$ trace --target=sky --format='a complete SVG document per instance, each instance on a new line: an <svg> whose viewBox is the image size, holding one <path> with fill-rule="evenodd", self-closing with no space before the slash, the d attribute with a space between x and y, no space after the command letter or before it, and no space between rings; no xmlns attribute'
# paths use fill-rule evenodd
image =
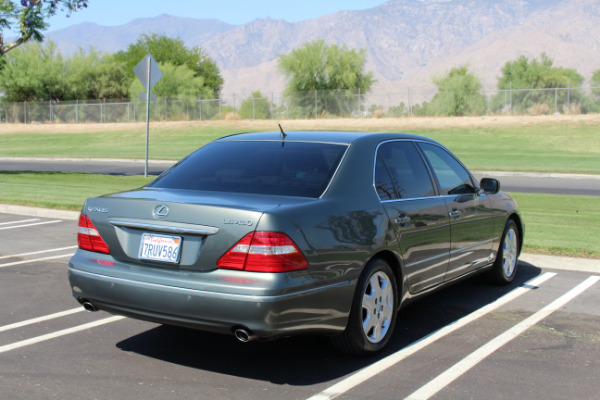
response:
<svg viewBox="0 0 600 400"><path fill-rule="evenodd" d="M50 25L47 32L61 29L84 22L92 22L100 25L109 26L122 25L137 18L154 17L163 14L201 19L206 18L216 19L234 25L240 25L259 18L283 19L289 22L294 22L311 19L340 11L351 10L362 10L375 7L386 2L386 0L304 0L300 1L292 0L213 0L209 1L201 0L147 0L143 1L129 0L89 0L88 8L74 13L68 18L63 14L58 14L48 21Z"/></svg>

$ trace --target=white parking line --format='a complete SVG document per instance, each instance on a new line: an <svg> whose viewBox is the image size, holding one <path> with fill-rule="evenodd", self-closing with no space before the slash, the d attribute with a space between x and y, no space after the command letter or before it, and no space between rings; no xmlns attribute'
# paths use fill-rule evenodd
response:
<svg viewBox="0 0 600 400"><path fill-rule="evenodd" d="M47 253L74 249L78 247L79 246L67 246L69 247L64 247L58 248L39 251L24 253L12 255L0 256L0 260L10 258L19 258L21 257L33 255Z"/></svg>
<svg viewBox="0 0 600 400"><path fill-rule="evenodd" d="M324 391L313 396L308 400L329 400L345 393L355 387L433 343L442 338L504 305L524 294L556 275L556 273L547 272L542 275L529 281L489 304L436 331L393 354L361 370L347 378L330 387Z"/></svg>
<svg viewBox="0 0 600 400"><path fill-rule="evenodd" d="M16 349L35 344L59 337L89 329L106 324L121 320L125 318L121 316L115 316L107 318L81 325L51 333L25 340L6 345L0 346L0 353L7 352Z"/></svg>
<svg viewBox="0 0 600 400"><path fill-rule="evenodd" d="M0 327L0 332L3 332L18 328L29 325L54 319L73 314L79 312L84 311L83 307L76 308L52 314L23 321L3 326Z"/></svg>
<svg viewBox="0 0 600 400"><path fill-rule="evenodd" d="M0 264L0 268L3 268L12 266L25 264L37 262L42 261L51 260L55 259L68 257L73 256L74 253L67 253L69 254L65 254L40 258L34 259L28 259L15 262L6 263L4 264Z"/></svg>
<svg viewBox="0 0 600 400"><path fill-rule="evenodd" d="M0 230L4 230L20 228L49 224L63 222L63 220L52 220L50 221L46 221L34 223L27 224L21 225L4 227L0 227Z"/></svg>
<svg viewBox="0 0 600 400"><path fill-rule="evenodd" d="M434 379L407 397L406 400L428 400L448 385L461 376L487 357L534 325L547 317L565 305L600 280L600 276L592 276L553 302L532 315L478 349Z"/></svg>
<svg viewBox="0 0 600 400"><path fill-rule="evenodd" d="M0 226L6 225L10 225L22 223L36 222L41 220L38 218L33 218L35 219L31 219L14 221L0 223Z"/></svg>

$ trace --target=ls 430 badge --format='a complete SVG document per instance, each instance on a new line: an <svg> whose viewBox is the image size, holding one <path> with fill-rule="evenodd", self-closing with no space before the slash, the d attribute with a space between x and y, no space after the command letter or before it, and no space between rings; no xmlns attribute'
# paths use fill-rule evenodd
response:
<svg viewBox="0 0 600 400"><path fill-rule="evenodd" d="M93 212L108 213L108 208L96 207L87 207L87 212L91 213Z"/></svg>
<svg viewBox="0 0 600 400"><path fill-rule="evenodd" d="M223 218L222 221L223 224L233 224L242 225L251 226L253 225L253 221L249 220L238 220Z"/></svg>

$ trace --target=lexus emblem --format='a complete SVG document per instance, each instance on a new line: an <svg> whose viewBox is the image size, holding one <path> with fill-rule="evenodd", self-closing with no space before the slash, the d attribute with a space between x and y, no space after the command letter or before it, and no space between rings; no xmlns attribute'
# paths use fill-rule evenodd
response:
<svg viewBox="0 0 600 400"><path fill-rule="evenodd" d="M166 205L159 205L155 207L153 211L153 216L156 218L162 218L166 217L169 213L170 210L169 209Z"/></svg>

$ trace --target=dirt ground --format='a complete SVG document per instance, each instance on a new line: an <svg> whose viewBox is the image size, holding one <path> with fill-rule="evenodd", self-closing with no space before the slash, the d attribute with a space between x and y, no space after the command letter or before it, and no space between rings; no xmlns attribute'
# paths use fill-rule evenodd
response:
<svg viewBox="0 0 600 400"><path fill-rule="evenodd" d="M513 126L573 124L600 125L600 114L580 115L513 116L442 117L365 118L312 119L306 120L238 120L151 122L151 128L158 129L187 129L195 127L209 127L237 128L241 131L248 130L278 130L277 124L281 123L285 131L302 130L362 130L366 131L391 130L401 131L406 130L420 130L471 127L492 127ZM11 124L1 123L0 128L0 134L27 133L68 133L135 130L145 130L145 123L63 124Z"/></svg>

